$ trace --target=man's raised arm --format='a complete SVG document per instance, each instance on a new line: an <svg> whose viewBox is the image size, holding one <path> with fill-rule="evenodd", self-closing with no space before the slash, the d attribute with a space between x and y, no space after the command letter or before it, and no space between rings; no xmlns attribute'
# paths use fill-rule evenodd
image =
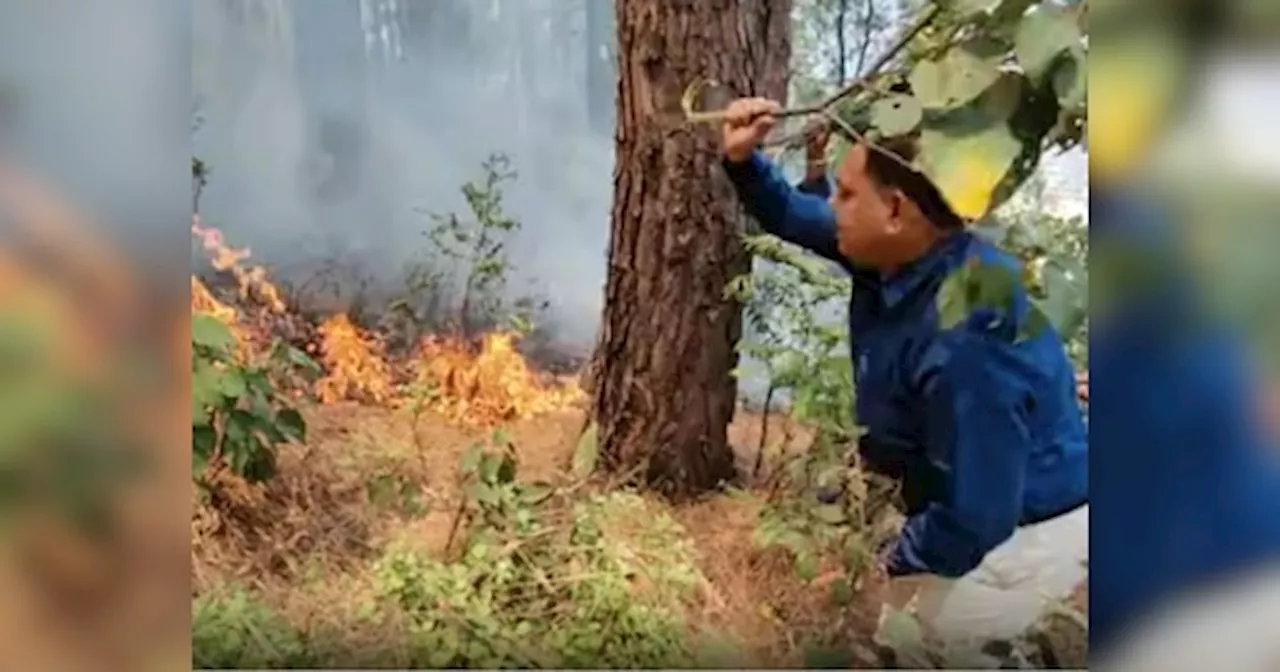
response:
<svg viewBox="0 0 1280 672"><path fill-rule="evenodd" d="M849 264L838 251L834 212L825 198L793 187L779 168L757 150L744 162L735 163L726 158L723 165L748 213L769 233L843 265Z"/></svg>
<svg viewBox="0 0 1280 672"><path fill-rule="evenodd" d="M838 252L835 213L825 198L798 190L789 183L779 168L757 149L777 121L776 113L781 109L776 102L757 98L735 100L726 110L726 118L723 128L724 167L746 209L760 224L765 231L847 267L850 263Z"/></svg>

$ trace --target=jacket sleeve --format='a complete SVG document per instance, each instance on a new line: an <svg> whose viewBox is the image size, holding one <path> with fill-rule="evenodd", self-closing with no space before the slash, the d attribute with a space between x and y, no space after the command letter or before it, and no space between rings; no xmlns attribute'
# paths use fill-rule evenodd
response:
<svg viewBox="0 0 1280 672"><path fill-rule="evenodd" d="M889 575L898 576L923 573L959 578L978 566L987 553L1013 535L1021 516L1026 461L1032 448L1025 416L1026 380L1017 370L1017 354L1002 351L1015 346L1002 340L964 331L944 333L921 367L926 413L926 445L933 459L942 458L948 465L949 503L932 502L922 511L909 517L887 560Z"/></svg>
<svg viewBox="0 0 1280 672"><path fill-rule="evenodd" d="M819 197L825 200L830 199L832 190L830 180L826 175L816 178L803 180L796 185L796 189L800 192Z"/></svg>
<svg viewBox="0 0 1280 672"><path fill-rule="evenodd" d="M786 241L804 248L848 268L851 264L838 252L834 212L826 198L799 190L789 183L780 168L757 150L748 160L738 163L724 161L725 169L748 213L756 219L765 231Z"/></svg>

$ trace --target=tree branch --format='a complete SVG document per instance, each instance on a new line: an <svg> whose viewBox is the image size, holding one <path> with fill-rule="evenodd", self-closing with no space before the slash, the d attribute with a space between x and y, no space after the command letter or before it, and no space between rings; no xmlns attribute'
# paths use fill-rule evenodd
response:
<svg viewBox="0 0 1280 672"><path fill-rule="evenodd" d="M856 65L855 72L861 72L872 40L873 26L875 15L874 10L875 4L874 0L865 0L866 11L863 21L863 35Z"/></svg>
<svg viewBox="0 0 1280 672"><path fill-rule="evenodd" d="M866 72L818 104L784 109L772 116L784 118L821 114L829 110L846 97L863 88L903 49L923 30L930 25L940 12L940 7L934 3L928 11L907 30L900 37L885 53L880 56ZM706 111L693 111L692 106L701 88L708 83L701 79L686 89L682 103L688 123L718 123L725 120L726 110Z"/></svg>
<svg viewBox="0 0 1280 672"><path fill-rule="evenodd" d="M847 53L845 27L848 8L848 0L839 0L839 4L836 21L837 45L837 84L843 84L847 76Z"/></svg>

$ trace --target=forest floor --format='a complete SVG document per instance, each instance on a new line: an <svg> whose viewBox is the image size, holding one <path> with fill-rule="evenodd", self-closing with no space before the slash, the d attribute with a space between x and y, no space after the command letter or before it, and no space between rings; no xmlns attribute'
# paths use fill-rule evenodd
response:
<svg viewBox="0 0 1280 672"><path fill-rule="evenodd" d="M422 623L403 602L406 575L388 575L386 556L409 549L446 564L463 562L450 547L461 496L455 469L467 448L488 433L463 427L439 415L350 403L315 405L308 410L309 443L284 447L278 476L263 486L250 486L217 506L201 505L193 526L194 618L193 649L197 667L426 667L433 660L422 639ZM715 667L812 667L825 664L842 667L880 666L873 640L881 606L869 597L876 592L864 584L844 605L834 604L821 579L802 581L785 550L762 547L757 538L764 495L749 488L677 507L643 494L629 516L604 531L641 559L656 520L673 520L667 544L690 548L693 583L679 598L655 589L654 599L683 631L675 648L688 655L668 663ZM509 442L515 446L521 480L571 483L570 469L585 416L572 408L509 425ZM753 464L763 416L742 411L729 429L742 466ZM644 602L645 581L628 579L631 601ZM773 417L771 432L787 421ZM640 566L638 576L660 568Z"/></svg>
<svg viewBox="0 0 1280 672"><path fill-rule="evenodd" d="M460 496L455 468L466 448L487 435L427 412L415 419L412 412L351 403L310 407L308 444L287 446L281 454L279 475L222 516L203 506L196 520L193 562L196 615L193 643L197 663L402 667L416 664L412 630L368 616L381 591L376 559L403 543L444 560ZM748 492L719 495L678 507L644 496L644 516L672 518L691 547L700 585L678 609L692 641L706 641L708 649L693 652L705 665L768 667L803 667L805 642L832 641L834 628L846 627L845 640L869 644L879 605L856 605L835 611L826 594L798 578L789 558L778 549L761 549L755 540L761 500ZM565 482L585 417L581 410L569 409L509 426L522 480ZM744 412L734 421L729 434L743 464L753 462L763 416ZM411 485L397 496L386 496L396 483Z"/></svg>
<svg viewBox="0 0 1280 672"><path fill-rule="evenodd" d="M889 500L856 471L841 506L819 506L813 486L810 433L784 415L740 410L728 430L742 479L732 488L680 506L624 487L594 469L594 440L584 440L586 394L555 359L521 351L518 335L492 331L473 339L424 335L406 340L342 314L306 317L286 306L262 273L236 268L220 299L193 275L192 312L225 324L245 362L267 376L278 393L298 399L307 429L303 441L277 444L274 475L252 484L229 470L245 454L219 455L198 473L191 538L193 663L196 668L674 668L887 667L904 648L878 641L887 629L877 580L866 570L894 514ZM1047 627L1048 649L1064 667L1083 667L1082 613L1088 605L1078 604L1065 631ZM277 371L269 363L283 341L313 356L316 381L297 377L298 361ZM214 258L236 258L217 231L192 226ZM894 640L918 653L918 623L894 617Z"/></svg>

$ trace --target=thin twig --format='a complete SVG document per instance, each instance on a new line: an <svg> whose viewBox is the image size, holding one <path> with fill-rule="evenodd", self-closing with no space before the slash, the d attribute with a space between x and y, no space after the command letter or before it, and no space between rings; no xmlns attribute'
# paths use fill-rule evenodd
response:
<svg viewBox="0 0 1280 672"><path fill-rule="evenodd" d="M846 17L848 9L848 0L840 0L836 22L837 36L837 74L838 82L843 82L847 75L847 53L845 29Z"/></svg>
<svg viewBox="0 0 1280 672"><path fill-rule="evenodd" d="M916 167L895 152L883 147L871 140L848 124L837 115L829 111L824 111L829 121L838 126L846 133L859 143L890 158L911 172L919 172Z"/></svg>
<svg viewBox="0 0 1280 672"><path fill-rule="evenodd" d="M770 115L779 118L785 118L820 114L830 109L847 96L862 88L882 70L903 49L923 30L930 25L940 12L940 7L936 4L906 31L899 38L891 47L876 60L868 70L847 85L817 104L784 109ZM703 82L696 82L685 94L684 105L687 121L691 123L715 123L723 121L726 117L726 110L706 111L695 111L691 109L692 101L696 96L697 89Z"/></svg>
<svg viewBox="0 0 1280 672"><path fill-rule="evenodd" d="M765 397L761 425L761 434L757 454L752 472L752 480L758 478L762 465L767 443L771 405L776 388L775 383L771 378Z"/></svg>
<svg viewBox="0 0 1280 672"><path fill-rule="evenodd" d="M450 529L443 552L444 556L448 557L452 549L463 520L467 512L467 497L465 491L460 494L459 504L452 519Z"/></svg>
<svg viewBox="0 0 1280 672"><path fill-rule="evenodd" d="M866 60L868 50L872 41L873 26L875 15L874 11L875 5L875 0L864 0L866 4L866 13L864 17L863 24L864 29L858 57L855 68L855 72L861 72Z"/></svg>

